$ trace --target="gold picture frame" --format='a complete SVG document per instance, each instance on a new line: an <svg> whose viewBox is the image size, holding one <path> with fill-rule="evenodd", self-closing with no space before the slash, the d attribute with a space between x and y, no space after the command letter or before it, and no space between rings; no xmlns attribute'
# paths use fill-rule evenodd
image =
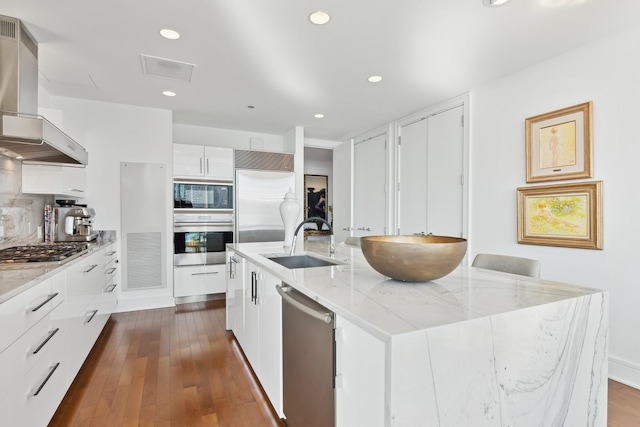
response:
<svg viewBox="0 0 640 427"><path fill-rule="evenodd" d="M587 178L592 178L592 101L591 101L525 119L526 169L526 183Z"/></svg>
<svg viewBox="0 0 640 427"><path fill-rule="evenodd" d="M576 248L595 249L603 249L602 226L603 222L602 213L602 181L591 181L589 182L531 187L522 187L517 189L518 233L518 243Z"/></svg>

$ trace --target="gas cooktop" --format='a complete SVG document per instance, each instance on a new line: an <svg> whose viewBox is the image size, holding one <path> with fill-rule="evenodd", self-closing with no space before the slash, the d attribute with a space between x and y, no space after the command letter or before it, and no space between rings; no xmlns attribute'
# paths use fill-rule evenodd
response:
<svg viewBox="0 0 640 427"><path fill-rule="evenodd" d="M0 265L23 263L48 263L55 262L62 263L68 261L86 251L88 247L86 243L57 243L36 245L20 246L12 247L0 250Z"/></svg>

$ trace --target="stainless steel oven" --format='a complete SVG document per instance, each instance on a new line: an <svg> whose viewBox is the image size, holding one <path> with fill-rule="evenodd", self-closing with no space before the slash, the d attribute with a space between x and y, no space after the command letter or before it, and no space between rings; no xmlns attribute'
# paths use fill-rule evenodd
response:
<svg viewBox="0 0 640 427"><path fill-rule="evenodd" d="M214 213L203 211L190 213L174 213L174 266L214 264L225 264L226 243L233 243L233 212L221 213Z"/></svg>

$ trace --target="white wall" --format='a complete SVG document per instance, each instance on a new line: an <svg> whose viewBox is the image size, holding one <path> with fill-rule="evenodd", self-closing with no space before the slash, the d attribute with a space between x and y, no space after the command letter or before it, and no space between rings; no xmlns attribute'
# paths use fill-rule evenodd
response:
<svg viewBox="0 0 640 427"><path fill-rule="evenodd" d="M248 150L255 149L266 151L279 152L285 151L292 152L288 150L284 150L283 143L283 137L279 135L268 134L235 130L214 128L180 124L173 124L173 142L176 143L219 147L223 147Z"/></svg>
<svg viewBox="0 0 640 427"><path fill-rule="evenodd" d="M471 121L470 150L471 180L469 260L479 252L500 253L535 258L542 262L542 278L609 290L611 299L610 314L610 376L640 389L640 341L637 330L640 323L640 285L637 278L638 238L640 234L640 202L636 178L640 156L640 145L638 141L638 120L640 92L640 57L637 53L640 42L640 25L543 62L502 79L471 91ZM594 180L602 180L604 196L604 250L575 249L516 244L516 187L526 186L524 128L525 118L583 102L593 100L594 156Z"/></svg>
<svg viewBox="0 0 640 427"><path fill-rule="evenodd" d="M131 310L162 306L173 305L173 224L171 214L173 205L172 182L172 111L118 104L50 96L46 107L62 111L63 129L89 151L89 164L87 168L87 197L85 202L96 210L94 229L116 230L120 236L121 225L120 204L120 162L127 162L161 164L166 166L165 186L167 208L165 212L149 212L150 215L164 215L166 226L166 271L167 289L130 292L119 292L119 310Z"/></svg>

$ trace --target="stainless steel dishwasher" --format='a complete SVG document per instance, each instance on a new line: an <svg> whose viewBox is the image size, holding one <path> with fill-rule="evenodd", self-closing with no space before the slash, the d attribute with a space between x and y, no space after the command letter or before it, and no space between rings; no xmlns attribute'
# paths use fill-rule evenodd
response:
<svg viewBox="0 0 640 427"><path fill-rule="evenodd" d="M334 313L284 283L276 289L282 297L283 393L283 408L287 426L292 427L333 427L335 423L335 396L334 391L335 379L335 342L334 338L335 320Z"/></svg>

